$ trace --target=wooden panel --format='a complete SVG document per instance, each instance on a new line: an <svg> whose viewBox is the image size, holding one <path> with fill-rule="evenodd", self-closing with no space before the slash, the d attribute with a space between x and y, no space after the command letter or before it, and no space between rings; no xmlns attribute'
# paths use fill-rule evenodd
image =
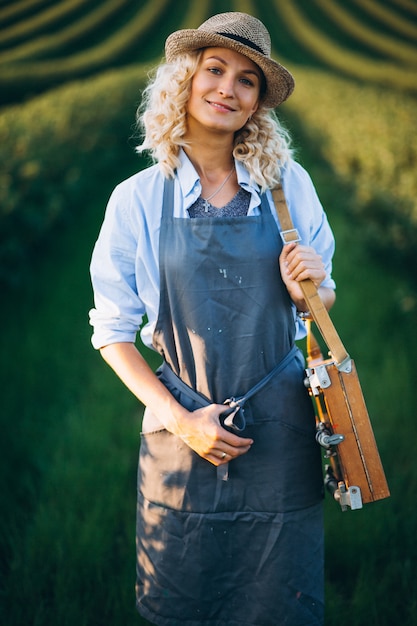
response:
<svg viewBox="0 0 417 626"><path fill-rule="evenodd" d="M329 417L334 432L345 436L345 440L337 446L337 451L344 481L347 487L355 485L360 487L363 504L388 497L390 495L371 424L353 360L351 373L340 372L334 364L326 362L326 369L332 384L323 391Z"/></svg>

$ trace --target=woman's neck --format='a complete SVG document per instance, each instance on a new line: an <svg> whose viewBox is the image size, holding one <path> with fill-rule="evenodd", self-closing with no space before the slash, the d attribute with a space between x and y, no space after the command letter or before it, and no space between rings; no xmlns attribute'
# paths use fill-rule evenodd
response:
<svg viewBox="0 0 417 626"><path fill-rule="evenodd" d="M228 134L204 133L201 128L199 133L190 133L185 137L187 144L185 152L200 176L209 180L215 178L230 171L234 167L233 148L233 135Z"/></svg>
<svg viewBox="0 0 417 626"><path fill-rule="evenodd" d="M186 146L185 151L196 170L200 178L201 188L201 195L205 200L214 206L219 207L223 206L232 199L237 192L238 188L236 173L234 169L234 160L231 149L221 151L218 146L215 150L207 146L194 146L194 149Z"/></svg>
<svg viewBox="0 0 417 626"><path fill-rule="evenodd" d="M187 147L184 150L190 160L201 178L208 180L216 179L219 176L230 171L234 166L234 160L231 150L223 153L218 149L214 150L207 148L202 149L198 148L197 150Z"/></svg>

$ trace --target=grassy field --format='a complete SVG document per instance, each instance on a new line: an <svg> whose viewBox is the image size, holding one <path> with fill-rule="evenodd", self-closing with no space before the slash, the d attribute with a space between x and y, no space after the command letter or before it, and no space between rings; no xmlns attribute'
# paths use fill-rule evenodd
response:
<svg viewBox="0 0 417 626"><path fill-rule="evenodd" d="M159 49L171 28L199 24L207 13L234 8L253 12L273 26L274 48L296 75L297 91L281 111L296 140L300 159L312 175L337 237L334 270L339 295L332 316L350 353L355 358L391 491L392 497L355 512L342 513L336 503L326 498L326 626L417 626L417 550L415 541L417 469L412 447L417 435L414 356L417 352L417 304L415 240L416 190L415 88L412 80L417 4L411 0L367 1L351 3L295 0L290 9L285 1L176 3L139 3L148 23L146 37L135 20L138 38L146 49L126 64L125 52L118 50L119 73L107 74L108 66L93 65L97 47L123 40L123 25L130 23L129 3L93 2L78 3L20 0L12 5L0 4L0 83L16 90L0 113L0 153L2 157L0 224L0 256L8 277L20 266L19 280L8 280L2 291L0 322L2 328L0 490L3 499L0 520L0 621L8 626L125 626L145 624L134 612L135 555L134 546L136 470L142 409L91 348L87 312L93 302L87 268L108 195L117 182L144 164L134 156L129 138L143 70ZM51 65L66 57L68 69L57 81L78 80L57 89ZM24 78L37 61L40 95L35 98ZM355 65L348 53L359 55L370 76L354 75ZM376 69L385 63L387 82L396 67L402 70L382 87ZM90 77L85 83L70 62L74 54ZM82 20L80 44L73 43L76 20ZM10 81L18 62L22 79ZM87 23L96 24L88 46ZM66 42L58 51L59 34L65 31ZM310 38L303 38L305 23L309 24ZM37 242L28 236L38 232Z"/></svg>

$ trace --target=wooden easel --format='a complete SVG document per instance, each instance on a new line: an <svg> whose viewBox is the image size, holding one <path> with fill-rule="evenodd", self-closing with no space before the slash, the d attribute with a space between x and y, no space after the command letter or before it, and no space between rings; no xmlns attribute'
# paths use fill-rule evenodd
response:
<svg viewBox="0 0 417 626"><path fill-rule="evenodd" d="M310 279L300 283L305 299L308 304L311 316L320 332L329 350L330 358L324 359L317 342L311 331L311 322L308 322L307 358L306 383L315 406L317 422L317 439L325 449L329 463L326 469L325 483L335 499L339 501L343 510L361 508L365 504L389 497L390 493L378 450L354 361L347 352L339 336L314 284ZM285 244L299 240L298 232L294 228L282 188L279 187L272 192L281 227L281 236Z"/></svg>

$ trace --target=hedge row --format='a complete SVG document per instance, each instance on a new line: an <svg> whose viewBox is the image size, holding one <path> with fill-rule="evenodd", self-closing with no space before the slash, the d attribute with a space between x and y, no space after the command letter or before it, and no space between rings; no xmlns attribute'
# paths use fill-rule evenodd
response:
<svg viewBox="0 0 417 626"><path fill-rule="evenodd" d="M48 236L56 224L73 217L79 210L83 210L87 198L91 198L103 180L114 181L139 167L138 158L128 143L136 106L140 98L140 90L150 65L146 63L132 66L123 70L106 72L93 79L77 81L38 97L25 104L4 109L0 117L0 160L5 164L0 174L0 283L18 283L26 264L34 252ZM204 0L190 10L180 26L191 27L205 19L208 2Z"/></svg>
<svg viewBox="0 0 417 626"><path fill-rule="evenodd" d="M17 266L23 267L33 249L63 217L70 218L85 207L86 198L91 198L102 180L115 180L140 166L128 141L144 75L144 69L140 66L119 72L110 72L94 80L77 82L40 97L25 105L11 108L0 117L0 159L8 165L0 175L0 265L4 280L18 275ZM331 164L338 178L352 187L352 212L360 219L374 239L395 250L415 266L415 247L417 243L417 181L415 175L417 160L417 139L415 133L415 99L369 86L362 87L317 71L293 68L297 86L294 94L285 106L287 111L294 116L310 138L313 149Z"/></svg>
<svg viewBox="0 0 417 626"><path fill-rule="evenodd" d="M88 210L89 203L104 180L108 183L120 175L121 169L125 174L139 166L138 160L128 142L134 117L135 107L139 100L143 76L137 67L121 72L109 72L94 80L77 82L35 99L27 104L9 109L0 116L0 161L6 165L0 174L0 282L12 284L18 283L27 264L38 247L62 220L75 218L78 211Z"/></svg>
<svg viewBox="0 0 417 626"><path fill-rule="evenodd" d="M321 29L315 27L305 14L301 7L301 3L293 2L286 2L282 0L274 0L274 4L279 15L286 28L290 30L300 44L305 48L315 57L321 60L325 66L343 74L364 81L387 85L399 89L417 92L417 74L415 68L406 67L392 62L378 61L341 46L332 38L325 35Z"/></svg>
<svg viewBox="0 0 417 626"><path fill-rule="evenodd" d="M352 195L351 214L360 221L368 241L381 251L417 281L417 179L415 175L417 164L417 137L415 129L416 98L375 86L360 86L353 82L333 77L325 72L307 70L303 68L293 68L296 79L296 89L285 108L293 114L310 139L310 149L329 163L345 189L349 188ZM334 206L337 211L337 197Z"/></svg>
<svg viewBox="0 0 417 626"><path fill-rule="evenodd" d="M351 37L380 53L407 65L417 65L417 47L410 44L401 39L395 38L391 35L387 35L379 32L361 21L346 9L346 5L339 5L332 0L315 0L315 4L320 8L325 15L331 19L335 27L345 32Z"/></svg>
<svg viewBox="0 0 417 626"><path fill-rule="evenodd" d="M61 219L70 219L92 197L102 180L115 180L140 166L127 142L140 90L148 65L142 64L114 72L109 72L97 78L73 83L23 105L6 109L0 117L0 157L5 166L0 174L0 281L15 281L34 248L42 242ZM319 154L331 164L340 180L351 184L353 191L352 213L362 220L373 239L395 249L402 258L411 259L410 266L415 267L415 247L417 243L417 182L414 174L417 161L417 141L415 133L415 98L384 88L361 86L316 70L293 67L298 87L286 107L305 128ZM213 4L205 0L193 5L180 27L192 27L204 20ZM147 16L150 29L158 12L156 5L166 0L148 0L140 17ZM251 0L241 0L234 8L257 14L257 8ZM281 22L272 22L271 39L280 43Z"/></svg>
<svg viewBox="0 0 417 626"><path fill-rule="evenodd" d="M36 12L43 9L53 3L53 0L17 0L12 3L3 2L6 6L0 8L0 26L3 28L20 20L25 19Z"/></svg>
<svg viewBox="0 0 417 626"><path fill-rule="evenodd" d="M303 68L296 68L296 89L288 104L288 108L297 112L302 123L318 133L328 161L343 178L353 180L360 193L360 198L368 203L376 188L396 199L396 205L410 203L414 219L417 224L417 179L415 172L417 161L417 137L413 129L415 125L416 98L374 86L359 86L355 83L329 76L324 72L310 72Z"/></svg>
<svg viewBox="0 0 417 626"><path fill-rule="evenodd" d="M353 0L360 8L364 10L375 20L380 22L390 29L395 29L399 34L409 38L414 41L417 36L417 25L411 21L400 16L391 8L382 5L384 4L375 0ZM415 13L415 6L413 3L395 0L401 4L409 11Z"/></svg>
<svg viewBox="0 0 417 626"><path fill-rule="evenodd" d="M414 1L415 0L390 0L391 3L394 3L396 8L398 9L399 7L404 9L409 12L415 15L417 15L417 6Z"/></svg>
<svg viewBox="0 0 417 626"><path fill-rule="evenodd" d="M132 58L137 61L148 53L151 46L148 40L148 46L143 47L143 41L156 30L156 24L172 4L172 0L147 0L139 11L121 27L112 32L110 36L92 47L61 58L33 61L1 64L0 69L0 96L3 103L18 101L29 93L35 93L50 88L67 81L76 79L102 71L121 63L132 63ZM160 49L162 50L164 37L159 34L161 41ZM203 0L200 4L205 5L208 0Z"/></svg>
<svg viewBox="0 0 417 626"><path fill-rule="evenodd" d="M99 5L84 15L61 30L30 39L22 44L0 52L0 63L8 63L23 59L32 60L39 58L51 57L64 50L70 45L75 45L84 37L97 31L111 19L117 19L122 10L130 4L131 0L119 0L116 5L113 0L103 0Z"/></svg>
<svg viewBox="0 0 417 626"><path fill-rule="evenodd" d="M96 1L94 0L61 0L59 3L47 8L43 11L37 12L33 15L16 23L3 30L0 34L0 45L10 43L27 39L37 35L37 34L53 27L57 21L61 22L64 20L72 19L72 14L76 12L79 8Z"/></svg>
<svg viewBox="0 0 417 626"><path fill-rule="evenodd" d="M25 40L18 45L8 46L0 55L0 102L9 103L18 101L28 94L34 94L67 81L90 75L118 65L142 61L145 54L150 59L156 50L148 51L154 42L162 49L164 34L161 30L161 16L172 21L178 11L170 11L174 0L147 0L132 16L133 4L122 0L118 3L108 0L97 4L97 0L62 0L57 4L45 8L5 29L0 37L0 44L24 36ZM355 6L331 0L314 0L307 4L299 1L274 0L275 15L266 21L273 32L276 26L276 38L281 42L283 38L283 23L295 43L282 51L291 61L294 48L304 51L310 62L315 59L323 66L357 79L391 85L396 88L417 91L417 47L414 36L413 41L402 41L401 34L417 35L417 27L387 7L380 7L371 0L359 3L361 8L389 23L390 35L381 33L371 21L363 22L355 16ZM259 10L271 12L266 4L242 0L234 2L233 8L256 14ZM195 3L184 0L181 7L185 19L194 26L202 20L192 22L186 18L195 11ZM215 9L213 1L202 0L198 5L198 12L205 17ZM21 0L20 5L40 4L35 0ZM343 37L347 38L347 46L340 45ZM378 59L378 55L384 56L390 60ZM317 15L327 19L318 21ZM109 19L113 19L113 26L109 25ZM363 53L358 52L362 45Z"/></svg>

